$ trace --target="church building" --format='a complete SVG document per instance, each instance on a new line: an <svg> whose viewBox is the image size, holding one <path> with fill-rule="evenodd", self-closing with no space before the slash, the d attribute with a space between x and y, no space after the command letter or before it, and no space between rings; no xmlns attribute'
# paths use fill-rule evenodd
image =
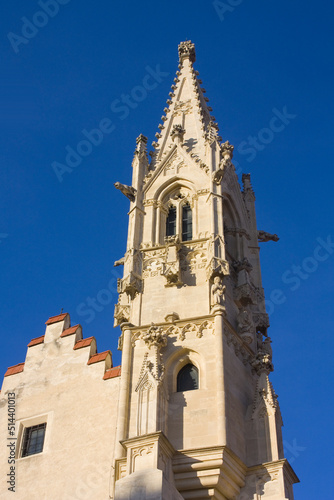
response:
<svg viewBox="0 0 334 500"><path fill-rule="evenodd" d="M282 441L282 420L277 396L269 378L273 370L272 353L259 258L259 242L277 241L277 236L257 229L254 194L249 173L243 175L241 188L232 162L233 145L223 141L195 66L195 45L188 40L179 45L179 65L152 150L147 152L147 137L138 136L132 166L132 186L116 182L116 186L130 201L127 247L124 256L114 264L124 266L123 278L118 280L118 302L115 307L115 326L120 325L119 349L123 352L121 366L114 367L110 350L99 354L95 337L85 338L81 325L71 326L69 313L50 317L46 322L46 331L29 342L25 361L9 368L5 375L0 396L1 498L23 500L196 500L293 500L293 484L299 481L284 455Z"/></svg>

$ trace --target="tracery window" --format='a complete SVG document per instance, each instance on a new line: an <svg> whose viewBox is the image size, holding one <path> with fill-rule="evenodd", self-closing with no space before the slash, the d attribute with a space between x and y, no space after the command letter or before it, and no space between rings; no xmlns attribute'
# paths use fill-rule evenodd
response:
<svg viewBox="0 0 334 500"><path fill-rule="evenodd" d="M176 235L176 228L177 214L176 207L172 205L169 209L166 222L166 236L172 236Z"/></svg>
<svg viewBox="0 0 334 500"><path fill-rule="evenodd" d="M175 202L177 203L170 206L167 214L166 221L166 237L174 236L179 235L182 241L188 241L192 240L193 234L192 214L192 210L189 201L183 204Z"/></svg>
<svg viewBox="0 0 334 500"><path fill-rule="evenodd" d="M182 206L182 241L188 241L192 240L192 211L190 206L188 202L186 204Z"/></svg>
<svg viewBox="0 0 334 500"><path fill-rule="evenodd" d="M179 372L177 376L177 392L189 391L190 390L195 390L199 388L198 371L197 367L190 363L186 364Z"/></svg>

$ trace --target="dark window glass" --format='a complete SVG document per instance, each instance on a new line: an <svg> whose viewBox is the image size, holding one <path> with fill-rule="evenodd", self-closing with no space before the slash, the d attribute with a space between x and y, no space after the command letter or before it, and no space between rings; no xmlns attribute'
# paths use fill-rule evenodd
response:
<svg viewBox="0 0 334 500"><path fill-rule="evenodd" d="M172 236L176 235L176 207L172 206L169 210L166 223L166 236Z"/></svg>
<svg viewBox="0 0 334 500"><path fill-rule="evenodd" d="M192 212L191 208L189 204L187 204L182 207L182 241L188 241L192 239Z"/></svg>
<svg viewBox="0 0 334 500"><path fill-rule="evenodd" d="M181 392L186 391L198 389L198 370L195 366L191 364L186 364L179 372L177 378L177 392Z"/></svg>
<svg viewBox="0 0 334 500"><path fill-rule="evenodd" d="M46 423L35 425L35 426L25 428L23 439L22 456L23 457L35 454L42 452L44 443L45 432L46 428Z"/></svg>

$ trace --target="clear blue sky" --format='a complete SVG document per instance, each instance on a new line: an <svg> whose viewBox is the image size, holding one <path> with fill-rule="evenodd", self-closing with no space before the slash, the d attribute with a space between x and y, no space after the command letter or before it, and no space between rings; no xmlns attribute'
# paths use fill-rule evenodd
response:
<svg viewBox="0 0 334 500"><path fill-rule="evenodd" d="M261 253L263 277L270 315L275 369L272 378L283 412L286 453L302 482L295 487L295 500L333 499L334 495L331 459L333 446L332 417L333 279L334 260L332 136L333 132L333 6L332 2L226 0L215 5L211 1L127 2L59 0L59 11L41 16L37 0L14 0L1 5L1 114L0 183L1 194L0 247L1 269L1 370L24 360L28 341L44 333L44 322L63 308L71 315L72 324L82 323L85 338L95 334L99 351L112 348L115 365L121 360L117 347L118 331L112 328L116 278L121 274L112 264L125 253L128 201L112 186L115 181L131 183L131 164L136 138L141 132L153 141L177 67L177 43L188 38L196 43L197 66L224 139L235 145L235 159L241 171L250 172L257 199L258 228L280 235L279 243L262 243ZM94 140L101 143L85 150L83 129L88 132L102 124L108 130ZM80 145L84 158L70 158L76 167L65 165L66 147L75 149ZM163 75L149 80L144 77L159 66ZM56 175L54 161L67 166L67 171ZM136 97L120 109L120 100L130 93ZM148 91L139 90L144 81L151 83ZM277 113L285 115L283 121L272 120ZM95 298L98 312L87 303Z"/></svg>

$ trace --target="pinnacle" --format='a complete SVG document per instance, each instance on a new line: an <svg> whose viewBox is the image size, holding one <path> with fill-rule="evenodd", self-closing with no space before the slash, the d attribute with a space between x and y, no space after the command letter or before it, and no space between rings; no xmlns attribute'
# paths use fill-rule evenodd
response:
<svg viewBox="0 0 334 500"><path fill-rule="evenodd" d="M154 151L152 155L151 169L155 167L155 162L159 162L164 154L177 139L178 144L182 145L187 148L188 153L194 153L200 156L205 149L206 142L215 140L219 142L221 139L218 132L218 126L215 122L215 118L209 113L213 110L208 105L209 100L205 95L206 91L202 86L202 81L199 77L199 72L193 69L193 64L196 60L195 45L190 40L180 43L178 47L179 57L179 64L164 111L165 115L161 116L161 123L158 127L158 131L155 135L156 139L152 144ZM174 130L181 130L185 132L176 134Z"/></svg>

